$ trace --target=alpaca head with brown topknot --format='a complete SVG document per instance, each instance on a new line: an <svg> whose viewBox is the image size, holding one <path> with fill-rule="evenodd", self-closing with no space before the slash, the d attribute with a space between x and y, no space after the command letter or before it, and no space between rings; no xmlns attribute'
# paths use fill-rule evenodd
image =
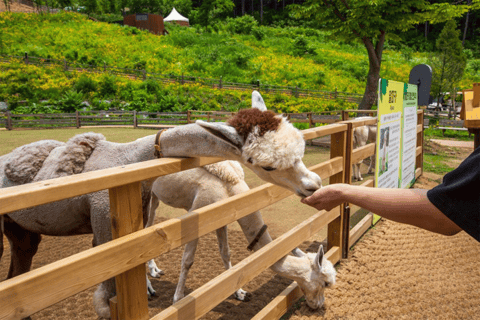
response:
<svg viewBox="0 0 480 320"><path fill-rule="evenodd" d="M284 187L303 197L311 195L316 190L321 187L321 180L319 176L307 169L302 161L305 145L302 133L297 129L282 116L267 110L261 94L254 90L252 94L252 108L240 111L225 124L197 121L197 123L213 134L220 138L238 151L234 160L239 161L251 169L261 178L267 181Z"/></svg>

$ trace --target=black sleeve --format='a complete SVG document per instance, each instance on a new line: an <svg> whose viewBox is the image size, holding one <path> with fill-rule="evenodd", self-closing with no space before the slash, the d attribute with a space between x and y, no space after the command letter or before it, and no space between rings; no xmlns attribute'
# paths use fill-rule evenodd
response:
<svg viewBox="0 0 480 320"><path fill-rule="evenodd" d="M458 168L449 173L444 176L443 183L435 187L427 192L428 199L443 213L456 224L470 235L480 242L480 148L477 148L471 155L460 164Z"/></svg>

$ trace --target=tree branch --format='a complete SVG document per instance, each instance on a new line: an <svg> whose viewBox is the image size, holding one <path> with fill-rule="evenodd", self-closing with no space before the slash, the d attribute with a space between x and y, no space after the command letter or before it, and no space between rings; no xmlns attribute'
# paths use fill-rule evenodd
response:
<svg viewBox="0 0 480 320"><path fill-rule="evenodd" d="M334 3L332 4L329 0L327 5L327 0L323 0L325 4L325 6L326 4L328 8L329 7L333 5L334 9L334 12L341 21L344 22L346 21L346 18L343 16L341 14L337 7L336 7Z"/></svg>

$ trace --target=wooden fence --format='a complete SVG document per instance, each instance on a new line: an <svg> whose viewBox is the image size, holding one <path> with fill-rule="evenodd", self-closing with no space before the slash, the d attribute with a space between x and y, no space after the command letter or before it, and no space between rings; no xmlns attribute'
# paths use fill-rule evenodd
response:
<svg viewBox="0 0 480 320"><path fill-rule="evenodd" d="M61 68L66 72L73 71L99 73L108 73L135 79L161 81L159 82L187 84L188 83L196 83L218 89L241 90L256 90L267 93L282 93L295 96L314 97L326 99L339 99L355 103L359 103L363 97L363 94L345 92L341 92L336 89L333 91L313 90L290 86L281 86L264 84L259 81L252 83L238 83L225 81L221 78L217 79L206 78L186 75L164 74L155 73L139 68L122 68L114 66L102 65L87 65L65 60L60 60L45 58L31 57L26 52L24 56L16 56L0 55L0 61L11 65L12 63L22 61L27 64L33 64L39 66L57 66Z"/></svg>
<svg viewBox="0 0 480 320"><path fill-rule="evenodd" d="M173 159L165 158L130 165L91 172L3 189L0 195L0 215L26 208L102 190L109 189L111 207L112 231L114 240L0 283L0 319L19 319L30 315L112 277L116 276L117 292L116 302L112 304L113 315L121 319L148 319L144 263L149 260L274 203L292 194L289 190L268 183L243 193L196 210L179 218L172 219L142 230L141 181L215 162L222 159L201 158ZM349 209L347 203L329 211L320 211L236 265L193 292L180 301L156 315L151 319L196 319L205 314L238 289L323 228L328 225L328 244L326 256L333 264L348 256L348 248L372 225L370 215L349 231ZM359 126L376 124L377 118L345 121L302 131L306 140L331 135L331 159L309 168L323 179L329 178L331 183L350 183L351 164L374 154L375 143L353 150L352 145L353 129ZM302 295L295 282L262 310L254 319L277 319ZM422 173L423 153L423 114L420 110L418 114L417 136L417 161L416 178ZM373 187L373 180L368 180L363 185ZM145 246L144 243L155 243L155 246Z"/></svg>
<svg viewBox="0 0 480 320"><path fill-rule="evenodd" d="M60 128L76 128L94 126L132 126L135 128L141 128L158 129L167 126L167 127L192 123L199 119L210 122L220 121L224 122L237 113L233 112L205 111L190 110L186 112L148 112L126 111L78 111L74 113L34 114L13 114L9 112L0 113L0 127L4 127L9 130L18 129L37 129ZM366 111L358 110L341 110L337 111L314 112L298 113L285 113L284 115L293 123L307 123L309 128L315 127L319 124L329 124L347 120L351 117L364 114L371 115L376 115L376 110L370 110Z"/></svg>

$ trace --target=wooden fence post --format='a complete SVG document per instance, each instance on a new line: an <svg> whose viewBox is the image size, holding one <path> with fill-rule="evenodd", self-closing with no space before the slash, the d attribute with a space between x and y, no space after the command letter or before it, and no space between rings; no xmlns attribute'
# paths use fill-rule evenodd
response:
<svg viewBox="0 0 480 320"><path fill-rule="evenodd" d="M352 122L347 123L346 143L344 175L344 183L351 184L352 159L353 145L353 137L354 131ZM342 242L341 240L342 258L344 259L348 259L348 255L350 244L349 245L350 223L350 207L348 203L345 203L345 206L342 212L343 219L341 219L342 225Z"/></svg>
<svg viewBox="0 0 480 320"><path fill-rule="evenodd" d="M112 232L112 238L116 239L137 231L143 229L143 217L141 187L141 182L137 182L109 189L110 205ZM146 280L146 273L145 264L143 263L115 277L117 299L118 319L127 320L139 319L137 320L149 319Z"/></svg>
<svg viewBox="0 0 480 320"><path fill-rule="evenodd" d="M80 128L80 124L79 111L77 111L79 110L75 111L76 123L76 127L77 129Z"/></svg>
<svg viewBox="0 0 480 320"><path fill-rule="evenodd" d="M335 88L335 99L337 99L338 95L338 91L336 86Z"/></svg>
<svg viewBox="0 0 480 320"><path fill-rule="evenodd" d="M28 54L26 51L24 57L25 64L29 64L28 55Z"/></svg>
<svg viewBox="0 0 480 320"><path fill-rule="evenodd" d="M136 129L138 125L137 118L137 112L138 111L134 110L133 115L133 125L134 129Z"/></svg>
<svg viewBox="0 0 480 320"><path fill-rule="evenodd" d="M188 110L187 113L187 123L190 124L191 122L191 110Z"/></svg>
<svg viewBox="0 0 480 320"><path fill-rule="evenodd" d="M68 71L68 64L66 59L64 59L64 71Z"/></svg>
<svg viewBox="0 0 480 320"><path fill-rule="evenodd" d="M347 131L343 131L331 135L331 147L330 158L343 157L343 162L344 164L342 172L336 174L330 177L329 182L330 184L339 183L344 183L345 179L346 157L345 157L347 142ZM334 247L339 247L343 254L343 242L344 238L343 231L343 227L345 223L345 204L340 204L340 216L328 224L327 247L327 251Z"/></svg>
<svg viewBox="0 0 480 320"><path fill-rule="evenodd" d="M143 76L143 80L146 80L147 76L146 75L146 70L142 70Z"/></svg>
<svg viewBox="0 0 480 320"><path fill-rule="evenodd" d="M184 74L182 71L181 78L181 83L183 86L184 82Z"/></svg>
<svg viewBox="0 0 480 320"><path fill-rule="evenodd" d="M222 89L222 76L220 76L219 83L219 89Z"/></svg>
<svg viewBox="0 0 480 320"><path fill-rule="evenodd" d="M6 125L7 130L11 130L13 129L12 122L11 114L8 110L6 113L7 116Z"/></svg>
<svg viewBox="0 0 480 320"><path fill-rule="evenodd" d="M423 125L424 117L424 111L420 112L422 113L417 114L417 124L420 124L422 127L422 131L417 133L417 147L420 146L422 147L422 153L417 157L416 158L416 168L421 168L421 173L423 173L423 156L424 152L423 148L424 144L424 130L425 130Z"/></svg>

